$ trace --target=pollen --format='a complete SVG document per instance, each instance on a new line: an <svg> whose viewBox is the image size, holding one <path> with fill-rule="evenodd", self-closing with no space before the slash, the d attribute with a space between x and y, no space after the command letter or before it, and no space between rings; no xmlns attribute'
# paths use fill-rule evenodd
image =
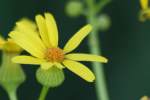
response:
<svg viewBox="0 0 150 100"><path fill-rule="evenodd" d="M64 59L64 53L62 49L58 48L48 48L45 53L45 58L47 61L54 62L62 62Z"/></svg>

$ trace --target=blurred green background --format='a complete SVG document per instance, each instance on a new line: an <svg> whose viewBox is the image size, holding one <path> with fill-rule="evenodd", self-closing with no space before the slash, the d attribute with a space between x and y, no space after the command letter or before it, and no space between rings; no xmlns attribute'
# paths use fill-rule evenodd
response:
<svg viewBox="0 0 150 100"><path fill-rule="evenodd" d="M104 32L100 32L101 45L102 49L103 55L109 58L109 63L105 65L105 70L108 87L109 90L110 100L139 100L140 97L144 95L150 95L150 43L150 22L140 23L138 20L138 14L140 9L138 0L114 0L104 9L103 13L107 13L111 18L112 22L112 26L108 31ZM69 38L82 26L86 24L85 16L83 16L76 18L71 18L67 16L64 10L65 4L70 0L0 0L0 31L6 38L8 33L12 28L17 20L23 17L28 17L34 20L34 15L41 13L41 14L48 11L52 13L55 17L59 28L60 38L61 38L60 43L62 47ZM96 100L95 89L93 83L88 83L78 77L69 71L65 69L65 74L66 78L65 82L60 87L50 90L48 95L47 100ZM41 85L37 84L35 77L35 72L38 66L31 66L27 65L23 67L27 75L27 81L23 84L21 86L18 91L19 100L37 100L39 93L40 93ZM76 51L85 52L89 52L87 44L87 40L85 40ZM4 90L0 87L0 100L8 100L7 95ZM91 66L90 63L85 63L86 65Z"/></svg>

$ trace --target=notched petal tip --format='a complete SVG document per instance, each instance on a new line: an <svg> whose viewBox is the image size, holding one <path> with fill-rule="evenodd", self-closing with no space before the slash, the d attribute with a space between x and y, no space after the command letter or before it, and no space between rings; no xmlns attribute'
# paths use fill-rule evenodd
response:
<svg viewBox="0 0 150 100"><path fill-rule="evenodd" d="M70 38L66 44L63 49L65 53L68 53L72 51L77 48L86 36L91 32L92 28L93 27L89 24L88 24L84 26L79 30Z"/></svg>
<svg viewBox="0 0 150 100"><path fill-rule="evenodd" d="M49 39L51 43L51 44L53 47L57 47L58 45L58 30L56 21L54 17L51 13L45 13L44 16L45 14L45 19L48 32Z"/></svg>
<svg viewBox="0 0 150 100"><path fill-rule="evenodd" d="M52 13L48 12L45 12L44 15L47 16L47 15L50 16L54 17Z"/></svg>
<svg viewBox="0 0 150 100"><path fill-rule="evenodd" d="M8 36L11 37L12 35L13 33L14 35L14 31L10 31L12 32L9 32Z"/></svg>
<svg viewBox="0 0 150 100"><path fill-rule="evenodd" d="M37 14L35 17L36 20L38 18L41 17L43 16L41 14Z"/></svg>
<svg viewBox="0 0 150 100"><path fill-rule="evenodd" d="M64 60L63 65L64 63L65 67L77 75L80 76L80 77L88 82L93 82L95 79L95 75L94 74L89 68L82 64L78 62L70 60Z"/></svg>
<svg viewBox="0 0 150 100"><path fill-rule="evenodd" d="M83 53L72 53L68 54L64 57L71 60L80 61L94 61L102 63L107 63L108 61L108 59L102 56L95 55Z"/></svg>
<svg viewBox="0 0 150 100"><path fill-rule="evenodd" d="M89 80L86 80L86 81L91 83L95 82L95 77L94 75L93 79Z"/></svg>
<svg viewBox="0 0 150 100"><path fill-rule="evenodd" d="M91 24L87 24L86 27L88 27L90 31L94 28L93 27Z"/></svg>
<svg viewBox="0 0 150 100"><path fill-rule="evenodd" d="M104 57L104 63L108 63L109 60L108 59Z"/></svg>

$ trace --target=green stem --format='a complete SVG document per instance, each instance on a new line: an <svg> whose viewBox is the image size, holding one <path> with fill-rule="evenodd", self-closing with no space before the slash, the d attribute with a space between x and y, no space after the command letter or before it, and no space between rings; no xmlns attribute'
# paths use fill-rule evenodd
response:
<svg viewBox="0 0 150 100"><path fill-rule="evenodd" d="M2 60L1 71L1 76L3 76L3 79L1 79L2 84L1 82L1 84L8 94L10 100L17 100L17 88L19 87L20 83L21 82L17 83L18 81L16 83L16 77L12 76L15 75L11 72L10 73L10 69L12 71L15 71L16 74L16 68L20 67L20 65L16 64L11 62L12 57L16 56L17 55L19 54L15 53L9 53L3 52Z"/></svg>
<svg viewBox="0 0 150 100"><path fill-rule="evenodd" d="M40 96L38 100L45 100L47 94L49 90L49 87L43 86Z"/></svg>
<svg viewBox="0 0 150 100"><path fill-rule="evenodd" d="M8 93L10 100L17 100L16 90L12 90L14 91L8 91Z"/></svg>
<svg viewBox="0 0 150 100"><path fill-rule="evenodd" d="M100 63L93 62L92 65L93 65L93 69L95 73L96 77L96 81L95 86L96 84L95 88L96 86L96 91L98 100L109 100L108 93L106 85L105 76L104 72L103 65ZM101 52L99 44L99 40L97 34L97 33L98 32L94 31L90 34L89 39L89 44L90 50L92 54L96 54L101 55Z"/></svg>
<svg viewBox="0 0 150 100"><path fill-rule="evenodd" d="M94 0L85 0L85 1L87 5L90 9L94 8Z"/></svg>
<svg viewBox="0 0 150 100"><path fill-rule="evenodd" d="M96 82L95 84L97 96L98 100L109 100L108 92L107 89L106 85L105 76L104 72L103 65L100 63L93 62L92 64L94 72L95 72L96 78ZM90 52L93 54L101 55L101 50L99 42L100 43L98 36L99 38L98 34L98 30L95 26L96 22L96 20L95 20L97 16L94 8L90 8L95 6L90 5L89 6L89 14L87 15L87 19L88 23L89 23L93 26L93 30L91 34L89 36L88 43L89 41ZM94 3L92 4L94 5Z"/></svg>
<svg viewBox="0 0 150 100"><path fill-rule="evenodd" d="M111 0L102 0L104 1L99 1L99 3L95 6L95 10L97 10L94 12L98 12L97 13L101 11L102 11L102 10L107 4L111 2Z"/></svg>

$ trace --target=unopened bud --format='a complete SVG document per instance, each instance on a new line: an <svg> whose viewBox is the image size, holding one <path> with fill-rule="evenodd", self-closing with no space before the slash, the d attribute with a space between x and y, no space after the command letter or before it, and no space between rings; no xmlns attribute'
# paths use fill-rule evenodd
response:
<svg viewBox="0 0 150 100"><path fill-rule="evenodd" d="M104 31L108 30L109 29L111 25L111 21L109 16L105 14L101 14L103 15L98 16L97 21L97 28L99 28L99 30Z"/></svg>
<svg viewBox="0 0 150 100"><path fill-rule="evenodd" d="M73 17L77 17L81 15L83 11L83 5L81 1L71 1L67 3L66 8L67 9L65 9L68 16Z"/></svg>

